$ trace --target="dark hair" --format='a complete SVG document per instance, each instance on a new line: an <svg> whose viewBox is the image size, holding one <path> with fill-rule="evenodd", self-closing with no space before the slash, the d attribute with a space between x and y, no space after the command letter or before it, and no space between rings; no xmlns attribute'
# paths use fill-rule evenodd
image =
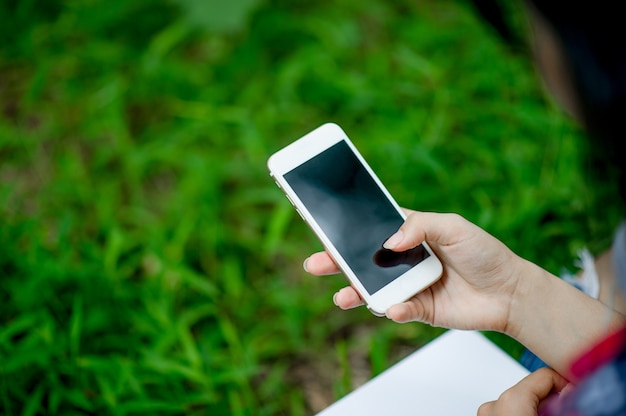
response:
<svg viewBox="0 0 626 416"><path fill-rule="evenodd" d="M562 2L551 0L529 0L528 3L542 15L557 35L562 46L567 65L570 71L574 88L584 125L592 141L589 147L589 165L596 179L616 179L622 199L626 202L626 155L623 148L626 135L626 24L620 11L619 3L606 0L597 0L593 3L585 2ZM512 32L497 0L472 0L474 5L484 19L494 27L499 34ZM512 37L508 35L503 37L510 45ZM509 28L502 30L503 25Z"/></svg>
<svg viewBox="0 0 626 416"><path fill-rule="evenodd" d="M532 0L532 4L548 21L561 41L572 76L583 119L583 123L597 148L598 152L593 152L594 159L601 158L609 164L594 164L594 168L600 170L603 165L616 172L601 172L602 173L617 176L622 197L626 199L625 176L625 164L623 146L626 134L626 25L616 3L600 0L591 4L587 2L572 2L563 7L564 3L553 1L542 1Z"/></svg>

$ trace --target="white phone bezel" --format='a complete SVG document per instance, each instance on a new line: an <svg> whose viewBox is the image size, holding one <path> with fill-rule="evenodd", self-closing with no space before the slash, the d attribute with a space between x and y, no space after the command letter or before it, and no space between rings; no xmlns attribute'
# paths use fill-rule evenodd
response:
<svg viewBox="0 0 626 416"><path fill-rule="evenodd" d="M301 216L317 236L352 285L360 295L372 313L378 316L384 315L386 311L391 305L403 302L415 295L434 283L442 276L442 264L425 242L423 244L430 256L373 294L369 294L358 278L338 251L319 226L315 219L285 179L284 175L340 141L345 141L402 218L407 219L405 214L355 147L343 130L337 125L333 123L328 123L321 126L280 150L270 157L267 164L271 175Z"/></svg>

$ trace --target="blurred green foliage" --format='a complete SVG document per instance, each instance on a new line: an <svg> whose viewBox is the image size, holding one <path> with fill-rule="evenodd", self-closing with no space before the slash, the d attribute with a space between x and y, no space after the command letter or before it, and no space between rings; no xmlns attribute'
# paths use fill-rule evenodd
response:
<svg viewBox="0 0 626 416"><path fill-rule="evenodd" d="M342 125L401 204L416 209L459 212L505 241L514 251L558 273L584 244L603 249L618 215L589 191L611 196L611 186L590 185L579 169L581 133L545 98L527 56L506 49L465 3L356 1L326 2L235 0L229 2L186 0L128 2L124 1L74 0L70 1L9 1L0 3L0 407L3 414L215 414L244 415L309 414L349 391L357 382L353 373L360 362L370 377L442 331L422 325L397 325L371 316L363 309L343 313L331 305L332 292L345 284L341 278L311 278L300 269L303 258L321 248L268 177L264 161L274 151L322 123L332 120ZM513 356L520 352L516 343L494 336Z"/></svg>

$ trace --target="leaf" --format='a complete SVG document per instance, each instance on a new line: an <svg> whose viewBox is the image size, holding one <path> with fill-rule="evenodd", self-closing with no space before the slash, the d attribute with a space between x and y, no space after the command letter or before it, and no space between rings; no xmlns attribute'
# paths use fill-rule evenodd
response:
<svg viewBox="0 0 626 416"><path fill-rule="evenodd" d="M157 413L178 414L183 413L184 408L181 405L160 400L143 399L137 400L129 401L119 405L116 409L122 414L153 414Z"/></svg>
<svg viewBox="0 0 626 416"><path fill-rule="evenodd" d="M80 350L80 345L83 322L83 300L82 295L78 294L75 298L74 301L71 320L70 325L70 345L71 353L73 357L78 357Z"/></svg>
<svg viewBox="0 0 626 416"><path fill-rule="evenodd" d="M274 254L281 245L285 244L286 239L285 234L293 217L294 210L292 206L288 203L286 199L281 199L276 205L269 219L268 228L263 243L264 252L268 254Z"/></svg>
<svg viewBox="0 0 626 416"><path fill-rule="evenodd" d="M28 395L28 399L24 408L22 412L22 416L31 416L43 413L44 412L40 412L40 409L44 392L44 386L40 383L35 392Z"/></svg>
<svg viewBox="0 0 626 416"><path fill-rule="evenodd" d="M215 298L219 292L216 286L211 282L207 276L200 274L196 272L190 268L186 267L180 267L176 269L180 274L183 282L189 286L192 290L201 294L205 296L210 299Z"/></svg>
<svg viewBox="0 0 626 416"><path fill-rule="evenodd" d="M177 0L183 11L188 23L194 26L211 32L222 33L234 32L242 29L245 25L249 15L260 2L259 0L232 0L228 1L216 0Z"/></svg>
<svg viewBox="0 0 626 416"><path fill-rule="evenodd" d="M12 321L7 325L0 331L0 345L8 343L12 337L33 328L38 321L38 317L33 314L25 314Z"/></svg>
<svg viewBox="0 0 626 416"><path fill-rule="evenodd" d="M104 256L104 267L108 274L112 277L116 276L117 263L119 259L121 253L123 249L124 240L124 236L120 230L116 228L110 230L108 237L106 248Z"/></svg>
<svg viewBox="0 0 626 416"><path fill-rule="evenodd" d="M163 376L168 375L174 377L179 377L184 380L194 382L206 387L211 386L211 381L206 373L197 370L189 366L174 360L169 360L162 356L146 353L142 365L150 369Z"/></svg>

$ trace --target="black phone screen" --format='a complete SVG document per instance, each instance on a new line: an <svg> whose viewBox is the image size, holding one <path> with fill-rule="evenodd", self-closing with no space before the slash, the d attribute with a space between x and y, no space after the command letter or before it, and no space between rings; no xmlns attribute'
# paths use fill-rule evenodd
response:
<svg viewBox="0 0 626 416"><path fill-rule="evenodd" d="M363 285L370 295L376 292L428 257L429 254L422 245L402 253L396 253L385 249L381 246L403 224L403 219L345 141L341 141L284 175L284 177Z"/></svg>

